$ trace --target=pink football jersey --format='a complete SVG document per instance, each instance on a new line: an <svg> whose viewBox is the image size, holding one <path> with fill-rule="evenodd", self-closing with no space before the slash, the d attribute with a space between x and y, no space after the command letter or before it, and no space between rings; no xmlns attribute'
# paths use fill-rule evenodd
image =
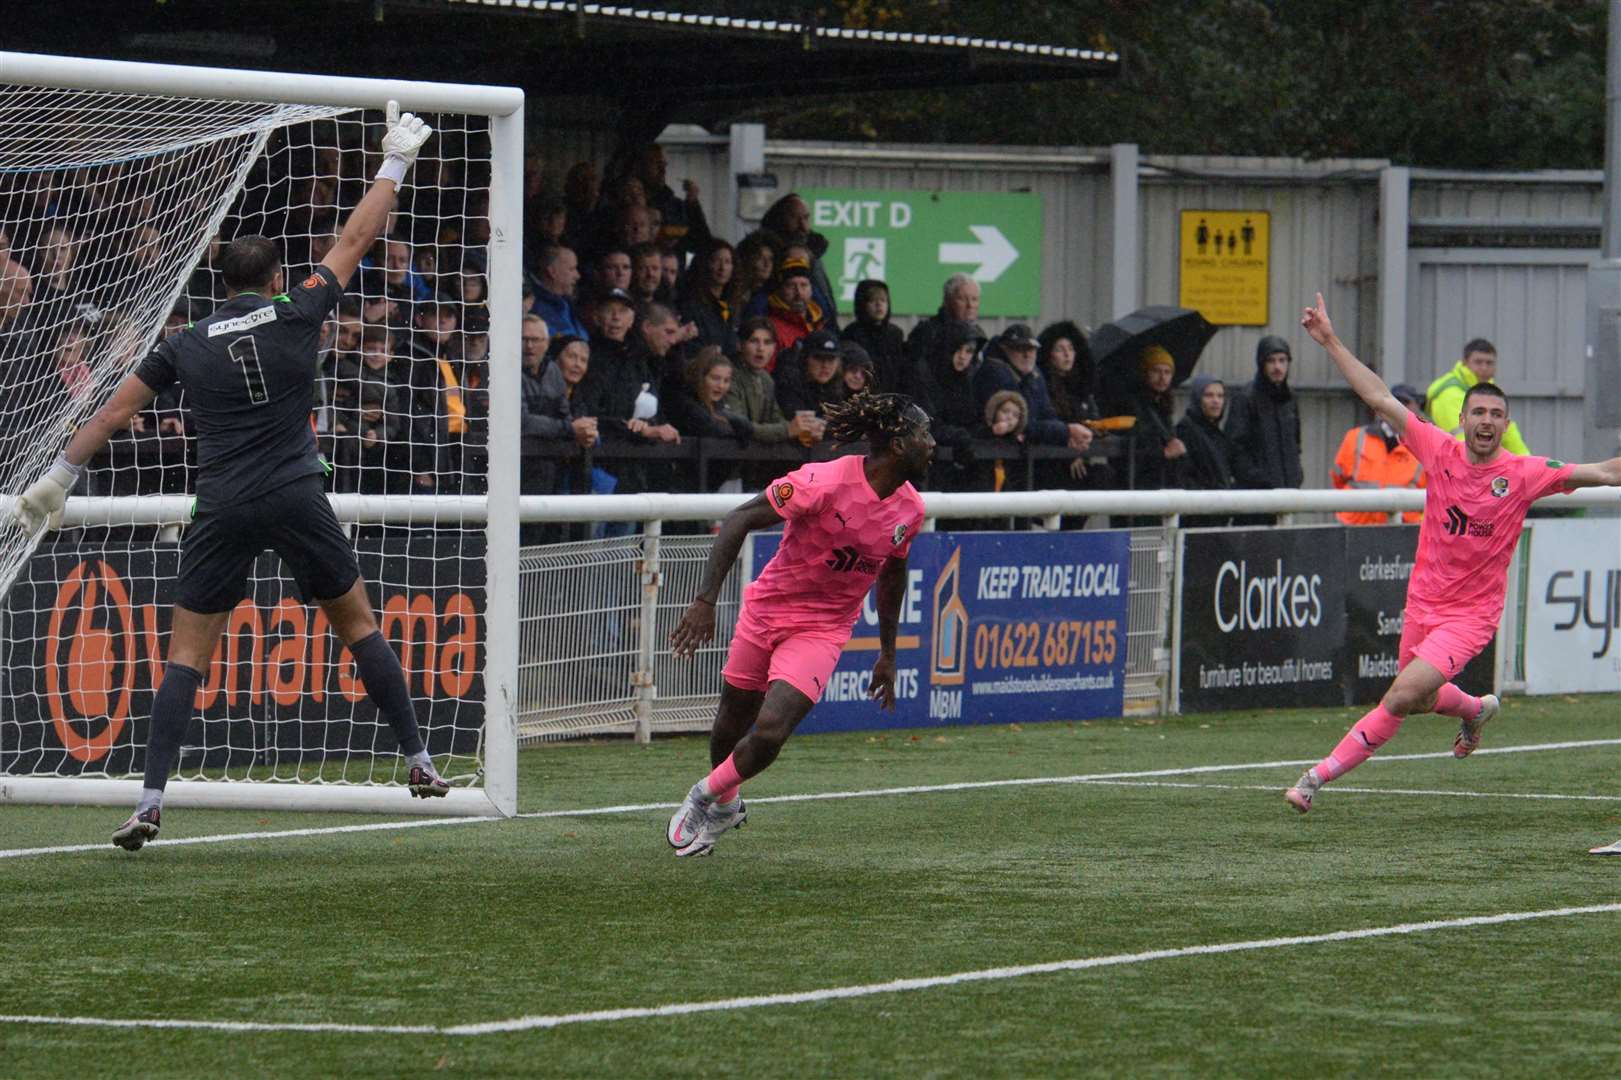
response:
<svg viewBox="0 0 1621 1080"><path fill-rule="evenodd" d="M1497 622L1505 601L1508 566L1531 504L1547 494L1573 490L1567 483L1575 466L1542 457L1513 455L1503 450L1488 464L1470 464L1464 444L1427 421L1416 416L1409 418L1403 440L1424 465L1429 479L1415 565L1408 587L1407 608L1429 618L1461 618Z"/></svg>
<svg viewBox="0 0 1621 1080"><path fill-rule="evenodd" d="M887 498L880 500L865 477L862 454L807 464L772 483L765 493L768 502L786 522L781 544L758 578L745 589L744 598L752 616L770 625L849 630L886 559L906 556L924 518L923 501L911 483L904 483Z"/></svg>

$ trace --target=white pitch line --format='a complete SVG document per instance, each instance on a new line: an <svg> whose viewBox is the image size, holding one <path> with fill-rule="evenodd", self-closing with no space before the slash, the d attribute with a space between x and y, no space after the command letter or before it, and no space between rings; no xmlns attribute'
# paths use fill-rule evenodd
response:
<svg viewBox="0 0 1621 1080"><path fill-rule="evenodd" d="M414 819L351 825L272 831L204 835L152 841L149 846L162 847L315 836L444 826L505 820L498 816ZM103 843L0 850L0 858L15 858L37 855L88 852L117 852L109 843Z"/></svg>
<svg viewBox="0 0 1621 1080"><path fill-rule="evenodd" d="M1082 784L1109 781L1317 765L1319 758L1173 768L1139 771L1024 778L758 797L748 799L751 804L785 803L979 790L1005 787ZM628 813L672 809L680 803L627 804L597 808L527 812L515 816L522 818L556 818ZM1476 749L1474 755L1503 754L1613 746L1621 746L1621 739L1600 739ZM1454 755L1448 751L1388 755L1371 759L1379 763L1433 759L1453 759Z"/></svg>
<svg viewBox="0 0 1621 1080"><path fill-rule="evenodd" d="M1330 790L1337 793L1357 793L1406 796L1450 796L1454 797L1563 801L1621 802L1621 795L1583 795L1552 793L1518 793L1459 790L1352 787L1335 784ZM1085 783L1096 786L1147 787L1205 790L1255 791L1281 793L1283 789L1277 785L1183 783L1160 781L1094 780Z"/></svg>
<svg viewBox="0 0 1621 1080"><path fill-rule="evenodd" d="M564 1026L813 1003L940 988L978 982L1002 981L1032 976L1138 964L1160 960L1255 951L1586 915L1621 913L1621 902L1429 921L1316 934L1201 945L969 971L797 992L558 1014L539 1014L488 1022L440 1027L393 1025L285 1024L204 1020L26 1016L0 1015L0 1023L131 1028L173 1028L266 1032L322 1032L360 1034L428 1034L446 1036L478 1036L552 1029Z"/></svg>
<svg viewBox="0 0 1621 1080"><path fill-rule="evenodd" d="M1024 778L770 796L749 799L754 804L788 803L970 791L1023 786L1067 785L1251 770L1300 767L1318 764L1315 758L1186 767L1139 771ZM315 836L406 828L501 821L497 816L450 819L406 819L401 821L268 832L223 834L154 841L153 847L233 841ZM516 817L526 819L548 819L614 815L674 809L679 803L659 802L519 813ZM1621 739L1597 739L1476 749L1474 756L1621 746ZM0 859L52 854L117 851L108 844L86 844L0 850ZM1376 763L1453 758L1450 751L1389 755L1370 759Z"/></svg>

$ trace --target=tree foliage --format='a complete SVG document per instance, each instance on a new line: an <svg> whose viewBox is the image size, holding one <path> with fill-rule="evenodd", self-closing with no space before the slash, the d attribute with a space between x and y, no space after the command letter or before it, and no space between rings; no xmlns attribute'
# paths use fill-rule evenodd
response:
<svg viewBox="0 0 1621 1080"><path fill-rule="evenodd" d="M962 34L1115 49L1123 56L1119 78L842 96L808 107L802 99L761 105L734 119L761 119L777 136L860 140L1102 146L1133 141L1149 153L1388 158L1402 164L1483 168L1597 168L1603 163L1606 4L1595 0L1185 0L1172 4L1147 0L995 0L822 0L798 5L741 0L727 5L731 13L798 19L818 24Z"/></svg>

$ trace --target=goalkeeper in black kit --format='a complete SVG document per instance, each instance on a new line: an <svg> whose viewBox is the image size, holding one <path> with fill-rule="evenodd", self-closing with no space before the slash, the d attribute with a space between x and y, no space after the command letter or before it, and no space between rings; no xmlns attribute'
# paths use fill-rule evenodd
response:
<svg viewBox="0 0 1621 1080"><path fill-rule="evenodd" d="M154 699L141 796L133 814L113 833L113 843L133 852L158 835L163 792L228 613L243 599L251 564L266 547L276 550L306 597L320 603L334 630L350 649L366 690L392 729L409 764L409 791L419 797L443 797L449 789L431 762L421 738L401 664L381 633L355 556L323 490L323 469L311 427L320 328L388 220L398 188L433 129L389 102L382 166L330 252L310 276L287 291L277 248L263 236L237 237L219 259L229 298L211 315L156 345L69 444L46 475L16 500L13 514L30 534L59 521L61 508L87 461L161 391L178 382L186 387L199 444L194 520L183 539L169 651L162 680Z"/></svg>

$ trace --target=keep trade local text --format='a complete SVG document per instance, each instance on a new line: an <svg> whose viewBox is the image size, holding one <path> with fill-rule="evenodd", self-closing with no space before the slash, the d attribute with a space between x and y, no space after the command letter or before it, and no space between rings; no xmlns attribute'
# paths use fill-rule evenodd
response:
<svg viewBox="0 0 1621 1080"><path fill-rule="evenodd" d="M989 565L979 568L976 598L981 600L1046 599L1120 595L1120 565L1115 563L1090 563L1086 564L1012 565Z"/></svg>

